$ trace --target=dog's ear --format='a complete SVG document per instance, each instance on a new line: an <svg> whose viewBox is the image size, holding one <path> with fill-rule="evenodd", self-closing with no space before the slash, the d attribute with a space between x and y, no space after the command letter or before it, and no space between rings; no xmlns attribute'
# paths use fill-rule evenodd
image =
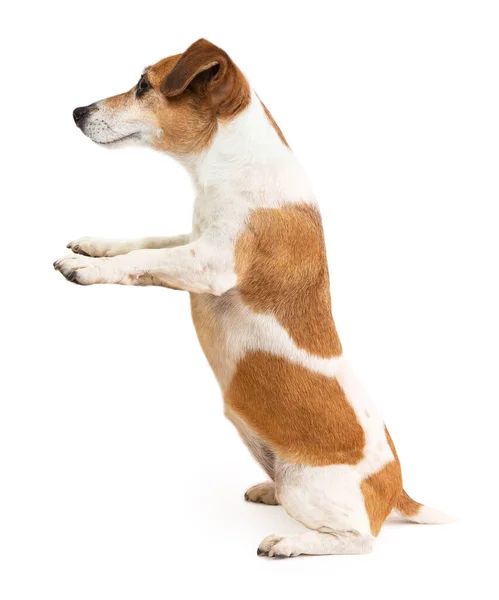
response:
<svg viewBox="0 0 499 600"><path fill-rule="evenodd" d="M181 55L173 69L161 84L161 91L168 98L179 96L188 88L199 93L204 92L208 93L214 105L219 107L231 94L236 80L237 70L227 53L205 39L200 39L193 44Z"/></svg>

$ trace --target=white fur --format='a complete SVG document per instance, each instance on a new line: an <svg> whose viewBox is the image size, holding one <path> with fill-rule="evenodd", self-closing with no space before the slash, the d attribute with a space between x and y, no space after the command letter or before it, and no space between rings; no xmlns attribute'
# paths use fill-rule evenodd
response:
<svg viewBox="0 0 499 600"><path fill-rule="evenodd" d="M276 496L279 502L290 515L311 529L327 532L343 530L353 530L360 534L370 535L370 523L365 509L363 496L360 488L361 476L355 466L345 465L336 465L324 467L314 467L302 465L293 465L276 459Z"/></svg>
<svg viewBox="0 0 499 600"><path fill-rule="evenodd" d="M373 544L373 537L369 535L365 536L360 535L352 531L345 531L323 533L321 532L310 532L280 536L272 535L265 538L260 545L258 549L258 554L265 555L271 557L288 557L297 556L301 554L318 555L343 554L364 554L370 552Z"/></svg>
<svg viewBox="0 0 499 600"><path fill-rule="evenodd" d="M252 92L251 101L248 107L233 119L220 125L214 140L207 150L194 157L176 156L176 159L184 165L190 173L198 193L196 202L195 219L199 218L212 224L213 213L221 208L226 213L228 199L231 204L230 218L231 224L237 227L245 216L247 209L275 206L291 202L311 202L314 198L308 179L293 153L282 142L266 116L263 107L256 94Z"/></svg>
<svg viewBox="0 0 499 600"><path fill-rule="evenodd" d="M405 519L406 519L412 522L423 524L444 524L456 522L454 518L439 510L425 505L420 507L418 514L410 516L403 515L397 511L396 512Z"/></svg>
<svg viewBox="0 0 499 600"><path fill-rule="evenodd" d="M140 105L134 97L129 96L126 103L122 101L120 111L115 111L105 103L101 101L94 104L81 130L96 143L108 145L129 144L133 143L150 144L154 136L158 136L154 121L145 121Z"/></svg>

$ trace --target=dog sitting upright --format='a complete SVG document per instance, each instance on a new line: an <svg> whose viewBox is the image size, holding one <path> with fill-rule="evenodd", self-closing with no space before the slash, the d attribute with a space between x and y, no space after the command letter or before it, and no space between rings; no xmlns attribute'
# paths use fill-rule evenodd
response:
<svg viewBox="0 0 499 600"><path fill-rule="evenodd" d="M135 87L123 94L74 110L75 124L96 143L112 145L128 143L144 144L174 156L190 172L197 191L191 233L168 238L149 238L133 241L82 238L67 245L75 253L53 264L69 280L82 285L102 283L163 286L190 292L193 319L200 342L224 394L225 413L271 480L248 489L245 496L248 501L282 505L287 513L313 531L291 535L272 535L262 540L257 553L281 558L303 554L351 554L367 552L392 508L414 522L439 523L449 520L443 513L415 502L403 491L400 463L383 421L359 384L345 359L331 313L328 270L320 213L308 182L276 122L227 53L202 38L180 55L169 57L146 69Z"/></svg>

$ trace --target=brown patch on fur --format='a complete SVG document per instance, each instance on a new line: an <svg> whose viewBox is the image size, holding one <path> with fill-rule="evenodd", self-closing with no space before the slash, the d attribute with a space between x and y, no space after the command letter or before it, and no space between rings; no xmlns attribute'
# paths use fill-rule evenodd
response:
<svg viewBox="0 0 499 600"><path fill-rule="evenodd" d="M217 297L207 294L197 294L191 293L190 296L192 318L200 344L213 371L217 373L219 361L224 359L219 349L225 344L225 340L217 322L217 316L216 305L225 301L224 296Z"/></svg>
<svg viewBox="0 0 499 600"><path fill-rule="evenodd" d="M385 431L388 443L394 456L394 460L386 464L382 469L363 480L361 484L361 490L364 496L366 511L370 521L371 531L374 536L377 536L384 522L390 513L392 509L396 506L401 494L405 493L402 488L402 478L400 464L393 442L385 426Z"/></svg>
<svg viewBox="0 0 499 600"><path fill-rule="evenodd" d="M361 483L361 490L364 497L366 510L370 521L371 531L374 536L377 536L384 522L390 513L402 491L402 482L400 464L396 461L391 461L380 470L367 478Z"/></svg>
<svg viewBox="0 0 499 600"><path fill-rule="evenodd" d="M190 252L192 256L196 256L196 251L193 247L192 249L191 247Z"/></svg>
<svg viewBox="0 0 499 600"><path fill-rule="evenodd" d="M396 510L406 517L414 516L418 514L420 509L424 505L414 500L406 492L403 488L395 504ZM395 458L396 462L400 463L393 441L386 427L385 426L385 431L389 445Z"/></svg>
<svg viewBox="0 0 499 600"><path fill-rule="evenodd" d="M417 515L423 505L410 497L404 489L402 491L395 505L395 507L403 516L408 517L412 517Z"/></svg>
<svg viewBox="0 0 499 600"><path fill-rule="evenodd" d="M265 113L268 119L283 143L285 145L289 148L289 145L280 128L274 119L272 115L264 103L259 98Z"/></svg>
<svg viewBox="0 0 499 600"><path fill-rule="evenodd" d="M225 396L225 401L229 411L239 416L280 458L294 463L318 466L337 464L357 464L363 457L365 435L352 407L337 380L311 371L286 359L263 352L249 352L240 362Z"/></svg>
<svg viewBox="0 0 499 600"><path fill-rule="evenodd" d="M256 436L254 431L245 423L243 419L234 413L226 406L225 411L226 417L232 422L239 434L243 442L249 450L252 455L255 459L262 467L273 481L275 477L275 455L268 445Z"/></svg>
<svg viewBox="0 0 499 600"><path fill-rule="evenodd" d="M307 204L291 204L278 209L258 209L251 214L246 229L237 242L235 252L235 267L238 278L238 289L244 302L254 311L273 315L288 332L297 346L321 357L340 356L342 350L331 312L329 281L324 239L320 214L316 208Z"/></svg>

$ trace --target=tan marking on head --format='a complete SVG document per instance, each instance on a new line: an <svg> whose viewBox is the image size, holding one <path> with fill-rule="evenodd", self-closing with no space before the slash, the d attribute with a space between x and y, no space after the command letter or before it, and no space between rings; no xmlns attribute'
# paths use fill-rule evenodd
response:
<svg viewBox="0 0 499 600"><path fill-rule="evenodd" d="M294 463L321 466L336 464L356 464L362 460L365 441L365 435L352 407L337 380L311 371L286 359L263 352L250 352L240 362L225 396L225 401L229 410L237 415L281 458Z"/></svg>
<svg viewBox="0 0 499 600"><path fill-rule="evenodd" d="M392 510L397 504L403 491L402 486L402 478L400 464L393 442L385 426L385 431L388 443L395 458L385 465L382 469L363 480L361 484L361 490L364 496L366 511L370 521L371 531L374 536L378 534L384 522Z"/></svg>
<svg viewBox="0 0 499 600"><path fill-rule="evenodd" d="M145 74L149 82L153 88L159 91L162 83L171 72L182 54L177 54L163 59L146 69Z"/></svg>
<svg viewBox="0 0 499 600"><path fill-rule="evenodd" d="M111 110L122 110L128 106L133 101L135 88L133 88L127 92L114 96L105 99L102 103L105 107Z"/></svg>
<svg viewBox="0 0 499 600"><path fill-rule="evenodd" d="M192 249L191 247L190 252L193 257L196 256L196 251L193 247Z"/></svg>
<svg viewBox="0 0 499 600"><path fill-rule="evenodd" d="M233 118L250 103L250 88L245 78L226 53L206 40L198 40L182 54L161 61L146 71L148 78L154 89L158 89L163 101L153 107L157 117L158 126L163 132L163 136L155 141L155 148L181 154L196 154L208 146L217 130L219 120L225 120Z"/></svg>
<svg viewBox="0 0 499 600"><path fill-rule="evenodd" d="M171 56L160 61L146 70L145 75L152 88L139 97L136 98L135 87L127 93L109 98L102 102L103 106L112 111L119 111L133 105L134 117L149 123L153 132L153 146L157 149L179 155L198 154L209 145L218 128L218 121L225 121L233 118L250 103L250 90L248 82L226 53L206 40L198 40L187 49L183 54Z"/></svg>
<svg viewBox="0 0 499 600"><path fill-rule="evenodd" d="M273 315L287 331L297 346L321 357L340 356L342 350L331 312L329 280L322 223L317 209L307 204L290 204L278 209L258 209L251 214L245 230L237 242L235 252L235 267L238 278L238 288L244 302L254 311Z"/></svg>

